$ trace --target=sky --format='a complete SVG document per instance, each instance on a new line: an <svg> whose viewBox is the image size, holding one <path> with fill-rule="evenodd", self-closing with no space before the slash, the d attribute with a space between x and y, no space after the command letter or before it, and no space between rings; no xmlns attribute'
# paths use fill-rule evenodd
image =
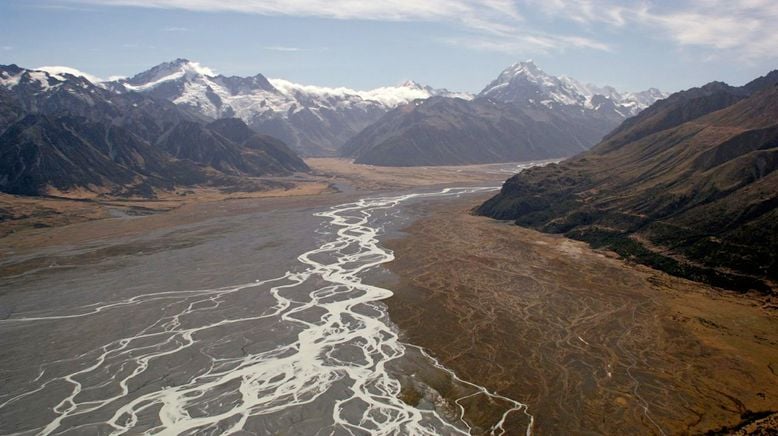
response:
<svg viewBox="0 0 778 436"><path fill-rule="evenodd" d="M70 66L102 78L133 75L157 64L177 58L188 58L224 75L262 75L306 84L364 89L397 84L409 80L449 90L478 92L510 64L530 58L549 74L570 76L584 82L632 91L655 87L671 92L717 80L739 86L778 67L778 0L680 0L676 1L558 0L0 0L0 64L15 64L29 68L52 65Z"/></svg>

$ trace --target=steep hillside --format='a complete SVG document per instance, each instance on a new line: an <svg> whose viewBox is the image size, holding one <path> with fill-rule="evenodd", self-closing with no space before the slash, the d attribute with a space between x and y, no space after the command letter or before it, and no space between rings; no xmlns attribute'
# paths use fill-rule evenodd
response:
<svg viewBox="0 0 778 436"><path fill-rule="evenodd" d="M153 188L171 189L176 184L188 185L206 182L205 174L193 163L171 161L165 154L125 128L113 126L108 122L91 121L82 117L64 116L54 118L44 115L29 115L10 127L0 137L0 173L4 174L0 182L0 191L20 195L42 195L53 189L60 191L83 189L105 192L112 191L116 194L151 196Z"/></svg>
<svg viewBox="0 0 778 436"><path fill-rule="evenodd" d="M605 120L595 124L575 111L569 113L555 112L540 104L518 108L510 104L479 100L473 102L448 98L433 98L403 106L389 113L379 122L367 128L344 146L343 153L354 158L357 163L393 166L448 165L503 162L542 159L568 156L585 150L600 138L602 134L612 124Z"/></svg>
<svg viewBox="0 0 778 436"><path fill-rule="evenodd" d="M518 224L568 236L611 248L623 255L679 275L738 290L757 289L766 291L778 281L778 160L778 74L774 72L743 87L715 83L679 93L659 102L626 122L590 151L558 164L528 170L508 179L499 194L482 205L477 212L496 218L513 220Z"/></svg>
<svg viewBox="0 0 778 436"><path fill-rule="evenodd" d="M84 77L66 73L51 74L45 71L29 70L12 65L0 67L0 191L14 194L33 195L75 190L122 195L154 196L154 190L214 182L225 176L250 176L287 175L297 171L307 171L308 167L282 141L254 132L240 120L221 120L207 125L201 117L166 101L134 92L118 93L92 83Z"/></svg>
<svg viewBox="0 0 778 436"><path fill-rule="evenodd" d="M308 171L305 163L285 146L282 142L254 132L239 119L224 119L206 125L194 122L181 122L162 135L157 142L157 146L175 158L189 160L231 175L249 174L253 175L272 174L282 174L298 171Z"/></svg>

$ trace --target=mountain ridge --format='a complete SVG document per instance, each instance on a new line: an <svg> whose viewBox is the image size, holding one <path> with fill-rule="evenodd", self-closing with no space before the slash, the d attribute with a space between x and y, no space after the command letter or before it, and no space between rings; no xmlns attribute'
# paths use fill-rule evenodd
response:
<svg viewBox="0 0 778 436"><path fill-rule="evenodd" d="M611 97L592 93L593 86L585 86L569 78L564 80L547 74L529 60L515 64L505 69L473 99L469 101L438 97L399 106L349 140L340 150L341 155L353 158L358 163L395 166L473 164L528 160L540 160L570 156L591 147L629 115L643 108L646 101L664 96L660 91L647 91L640 103L632 96L624 97L612 88L608 90Z"/></svg>
<svg viewBox="0 0 778 436"><path fill-rule="evenodd" d="M299 152L308 155L332 155L338 147L351 137L375 121L388 110L400 104L435 95L451 95L470 97L463 93L452 93L444 89L434 89L409 80L399 86L381 87L366 91L359 91L343 87L335 88L298 84L282 79L269 79L261 74L247 77L219 75L196 62L180 58L153 67L132 77L105 83L106 86L117 92L137 91L168 100L210 119L229 117L239 117L256 130L280 138Z"/></svg>
<svg viewBox="0 0 778 436"><path fill-rule="evenodd" d="M530 100L540 102L547 105L556 104L583 107L589 109L598 109L598 103L603 104L603 98L613 102L614 109L623 117L633 116L657 100L668 96L654 87L646 90L633 93L629 92L622 93L610 86L598 86L590 84L584 84L569 76L563 75L558 77L548 74L537 66L531 59L513 64L505 69L476 96L476 98L488 98L507 103L523 103Z"/></svg>
<svg viewBox="0 0 778 436"><path fill-rule="evenodd" d="M592 149L560 163L527 170L507 179L500 193L477 208L477 213L499 219L513 220L516 224L587 241L596 247L607 247L624 256L677 275L732 289L754 289L767 292L778 283L776 227L778 220L778 94L778 72L774 71L743 86L735 87L718 82L676 93L629 119Z"/></svg>
<svg viewBox="0 0 778 436"><path fill-rule="evenodd" d="M95 85L85 78L65 72L56 74L9 65L0 67L0 100L3 104L0 121L0 191L19 195L44 195L51 191L85 190L101 194L151 197L157 189L170 190L179 185L218 183L228 177L287 175L297 171L307 171L308 167L280 141L251 131L242 121L225 122L212 126L200 116L163 99L159 99L136 92L117 93L105 87ZM243 132L241 141L233 141L219 133L225 123L230 123L229 129Z"/></svg>

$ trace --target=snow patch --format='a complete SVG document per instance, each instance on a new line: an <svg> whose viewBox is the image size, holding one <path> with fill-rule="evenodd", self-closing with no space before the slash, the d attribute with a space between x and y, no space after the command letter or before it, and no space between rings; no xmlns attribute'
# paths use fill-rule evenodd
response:
<svg viewBox="0 0 778 436"><path fill-rule="evenodd" d="M40 71L44 71L53 77L61 81L66 81L67 79L66 75L70 75L84 78L94 84L98 84L104 81L98 77L67 66L42 66L34 69Z"/></svg>
<svg viewBox="0 0 778 436"><path fill-rule="evenodd" d="M659 99L664 98L668 95L654 88L637 93L621 92L610 86L600 86L582 83L568 76L561 76L557 77L547 74L530 60L512 65L501 72L499 76L482 91L480 95L507 102L517 102L529 94L539 93L542 98L541 103L550 107L552 102L564 105L596 110L603 108L604 104L600 98L604 98L613 102L617 113L624 117L633 116L652 104ZM593 103L596 98L599 102Z"/></svg>
<svg viewBox="0 0 778 436"><path fill-rule="evenodd" d="M12 75L7 72L3 71L4 72L0 72L0 85L1 85L9 89L14 87L18 85L21 79L22 73L16 75Z"/></svg>

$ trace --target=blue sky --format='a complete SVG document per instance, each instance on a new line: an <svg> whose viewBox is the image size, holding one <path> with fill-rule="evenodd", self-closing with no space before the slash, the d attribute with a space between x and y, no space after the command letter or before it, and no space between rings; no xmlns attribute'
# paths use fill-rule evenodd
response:
<svg viewBox="0 0 778 436"><path fill-rule="evenodd" d="M668 2L597 0L281 0L1 0L0 5L0 63L25 66L66 65L102 77L133 74L164 61L185 56L223 74L252 75L257 73L307 84L362 89L399 83L408 79L453 90L478 91L508 65L531 57L546 72L565 75L600 85L609 84L624 90L639 90L654 86L670 92L717 80L739 85L778 67L778 2L774 0L691 0Z"/></svg>

